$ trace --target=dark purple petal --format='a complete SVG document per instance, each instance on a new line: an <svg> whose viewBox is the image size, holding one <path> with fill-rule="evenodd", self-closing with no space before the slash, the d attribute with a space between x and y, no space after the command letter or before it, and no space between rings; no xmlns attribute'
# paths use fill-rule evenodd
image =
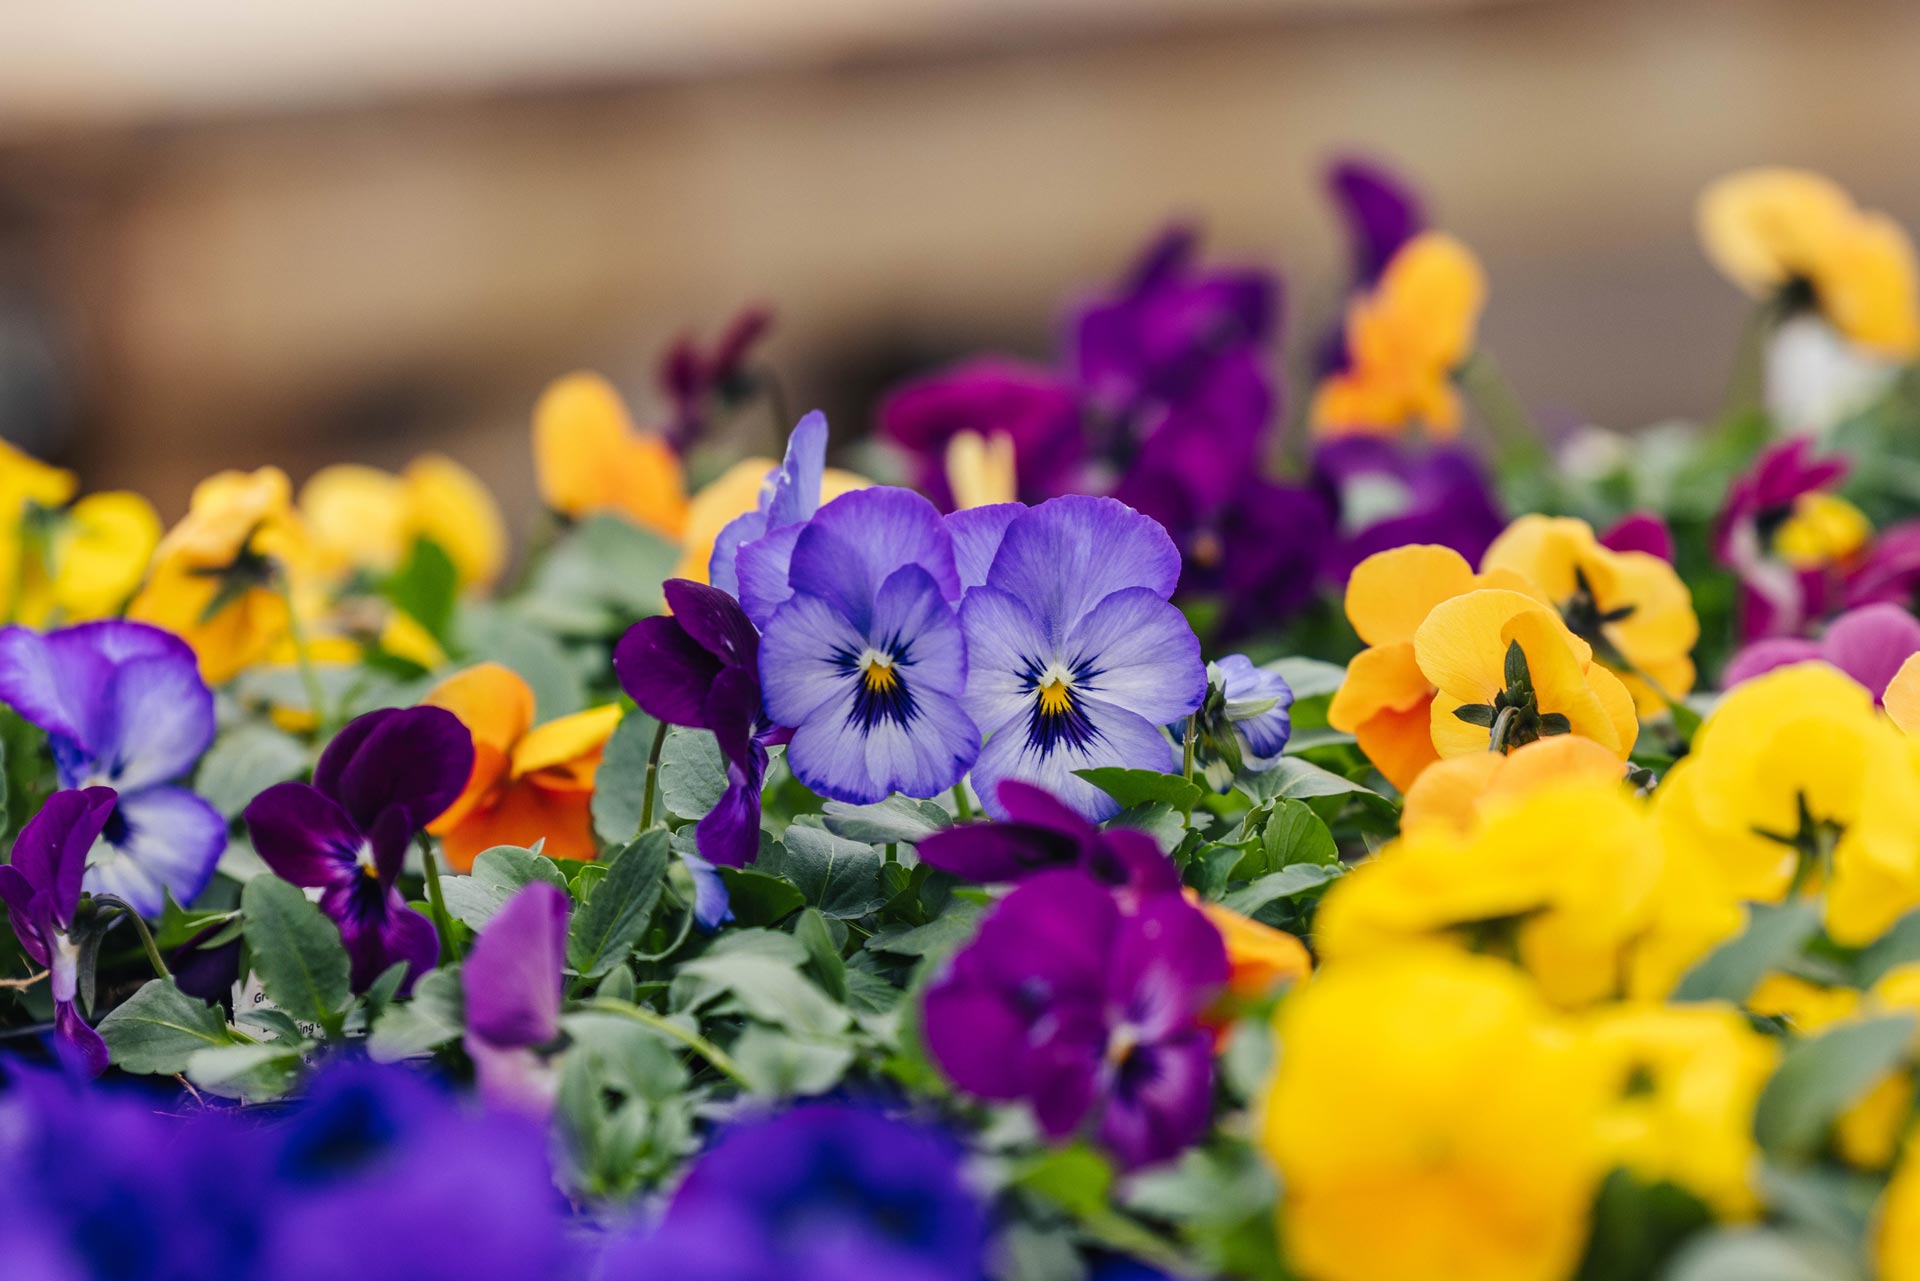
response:
<svg viewBox="0 0 1920 1281"><path fill-rule="evenodd" d="M0 865L0 903L4 905L12 929L23 949L34 962L43 967L50 967L53 947L51 935L57 928L53 918L52 895L37 890L17 868L10 865Z"/></svg>
<svg viewBox="0 0 1920 1281"><path fill-rule="evenodd" d="M1416 193L1392 171L1355 156L1336 161L1327 172L1327 185L1345 223L1352 259L1352 271L1356 284L1370 287L1396 252L1425 226L1425 215Z"/></svg>
<svg viewBox="0 0 1920 1281"><path fill-rule="evenodd" d="M1415 542L1450 546L1474 564L1506 525L1484 468L1469 450L1450 446L1419 448L1397 440L1355 435L1319 443L1314 453L1312 483L1330 521L1337 527L1320 536L1328 544L1323 564L1326 578L1342 584L1354 566L1374 553Z"/></svg>
<svg viewBox="0 0 1920 1281"><path fill-rule="evenodd" d="M242 812L256 851L275 874L297 886L309 888L350 885L361 876L358 858L365 836L341 806L313 785L287 781L264 790Z"/></svg>
<svg viewBox="0 0 1920 1281"><path fill-rule="evenodd" d="M726 882L712 864L698 856L682 853L681 858L693 882L694 890L693 912L696 925L709 934L733 919Z"/></svg>
<svg viewBox="0 0 1920 1281"><path fill-rule="evenodd" d="M199 931L167 957L168 967L181 991L210 1004L231 996L234 985L238 982L242 941L238 936L226 943L211 947L204 946L209 940L230 928L229 922L217 922Z"/></svg>
<svg viewBox="0 0 1920 1281"><path fill-rule="evenodd" d="M1212 1037L1196 1028L1169 1040L1137 1046L1119 1065L1112 1086L1106 1095L1097 1134L1100 1141L1129 1171L1170 1159L1204 1138L1210 1120L1213 1094Z"/></svg>
<svg viewBox="0 0 1920 1281"><path fill-rule="evenodd" d="M415 826L424 826L440 815L460 795L473 769L474 751L470 730L451 711L431 705L373 711L348 723L323 754L314 774L314 786L336 799L360 827L367 830L390 805L405 806Z"/></svg>
<svg viewBox="0 0 1920 1281"><path fill-rule="evenodd" d="M615 646L612 662L617 681L640 709L657 720L681 726L704 727L704 707L712 680L721 671L721 663L688 634L677 618L662 616L642 619L632 625Z"/></svg>
<svg viewBox="0 0 1920 1281"><path fill-rule="evenodd" d="M10 865L37 896L46 895L54 924L63 931L70 924L80 897L88 854L104 829L118 801L117 793L107 786L55 791L20 831L12 851Z"/></svg>
<svg viewBox="0 0 1920 1281"><path fill-rule="evenodd" d="M1109 889L1077 869L1042 872L1024 881L987 913L965 955L974 957L984 977L1010 991L1026 990L1037 981L1060 997L1091 998L1095 1003L1107 987L1106 968L1121 914Z"/></svg>
<svg viewBox="0 0 1920 1281"><path fill-rule="evenodd" d="M700 819L695 830L696 846L702 858L711 864L736 868L747 866L756 860L759 851L760 823L762 807L760 778L731 780L712 810Z"/></svg>
<svg viewBox="0 0 1920 1281"><path fill-rule="evenodd" d="M1045 789L1019 780L1007 780L998 788L998 799L1010 822L1045 828L1071 840L1077 846L1084 846L1095 839L1099 830L1082 815Z"/></svg>
<svg viewBox="0 0 1920 1281"><path fill-rule="evenodd" d="M322 906L341 929L342 942L350 958L350 986L355 993L365 992L385 970L402 961L408 968L399 992L406 995L420 976L435 966L439 955L439 939L430 919L406 905L397 891L387 890L366 907L368 895L337 887L322 897Z"/></svg>
<svg viewBox="0 0 1920 1281"><path fill-rule="evenodd" d="M570 901L564 889L538 881L516 892L480 931L469 952L461 976L466 995L465 1010L468 1033L499 1047L532 1047L546 1044L557 1037L564 985L565 958Z"/></svg>
<svg viewBox="0 0 1920 1281"><path fill-rule="evenodd" d="M378 816L367 834L367 843L371 850L373 872L382 885L393 886L404 867L408 847L414 834L415 826L404 806L392 805Z"/></svg>
<svg viewBox="0 0 1920 1281"><path fill-rule="evenodd" d="M1100 838L1087 852L1082 867L1104 884L1126 888L1138 894L1162 894L1177 891L1180 885L1179 870L1150 834L1136 829L1114 828L1103 833Z"/></svg>
<svg viewBox="0 0 1920 1281"><path fill-rule="evenodd" d="M1228 976L1228 959L1220 934L1202 912L1175 892L1151 897L1121 923L1107 967L1109 1000L1124 1011L1126 1023L1145 1039L1156 1039L1180 1033L1212 1000Z"/></svg>
<svg viewBox="0 0 1920 1281"><path fill-rule="evenodd" d="M98 1077L106 1071L110 1062L109 1051L103 1039L85 1020L75 1003L61 1000L55 1006L55 1037L61 1058L74 1069L90 1077Z"/></svg>
<svg viewBox="0 0 1920 1281"><path fill-rule="evenodd" d="M984 1099L1012 1100L1024 1097L1029 1087L1029 1023L1003 990L956 977L935 982L925 994L921 1023L926 1049L948 1079L964 1091Z"/></svg>
<svg viewBox="0 0 1920 1281"><path fill-rule="evenodd" d="M688 636L724 665L753 667L757 659L758 634L735 598L729 594L711 586L683 579L669 579L662 586L666 602Z"/></svg>
<svg viewBox="0 0 1920 1281"><path fill-rule="evenodd" d="M1013 822L978 822L948 828L925 837L916 848L921 861L966 880L986 884L1018 881L1045 869L1075 866L1080 856L1080 844L1052 829Z"/></svg>

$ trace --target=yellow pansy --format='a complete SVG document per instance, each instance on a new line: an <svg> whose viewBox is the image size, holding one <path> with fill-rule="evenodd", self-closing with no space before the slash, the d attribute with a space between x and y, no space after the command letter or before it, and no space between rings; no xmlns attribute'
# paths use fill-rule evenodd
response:
<svg viewBox="0 0 1920 1281"><path fill-rule="evenodd" d="M1261 1140L1285 1188L1279 1211L1281 1239L1293 1271L1319 1281L1553 1281L1571 1275L1586 1239L1590 1204L1603 1167L1597 1126L1606 1083L1599 1065L1570 1031L1550 1014L1525 978L1500 961L1450 952L1415 951L1329 967L1282 1002L1277 1022L1280 1056L1262 1111Z"/></svg>
<svg viewBox="0 0 1920 1281"><path fill-rule="evenodd" d="M1656 810L1669 843L1698 851L1715 865L1731 889L1744 898L1775 903L1794 890L1824 889L1826 927L1837 943L1854 947L1871 941L1920 900L1920 777L1906 741L1888 720L1877 715L1869 692L1825 663L1805 663L1768 673L1733 689L1696 734L1691 754L1672 769L1655 793Z"/></svg>
<svg viewBox="0 0 1920 1281"><path fill-rule="evenodd" d="M1486 290L1484 274L1472 251L1452 236L1430 231L1413 237L1394 254L1372 290L1349 304L1345 327L1347 365L1321 382L1311 408L1314 432L1324 436L1358 433L1394 434L1418 424L1439 437L1458 434L1462 413L1453 374L1471 353Z"/></svg>
<svg viewBox="0 0 1920 1281"><path fill-rule="evenodd" d="M1791 974L1777 972L1765 976L1746 999L1745 1008L1755 1015L1779 1019L1797 1036L1812 1036L1853 1015L1858 1009L1862 994L1852 987L1820 985Z"/></svg>
<svg viewBox="0 0 1920 1281"><path fill-rule="evenodd" d="M1844 190L1819 174L1786 168L1759 168L1724 177L1707 188L1698 205L1698 227L1706 252L1720 271L1753 296L1781 299L1789 305L1812 305L1845 338L1885 356L1907 359L1920 353L1920 304L1917 300L1915 255L1911 241L1899 226L1882 213L1860 210Z"/></svg>
<svg viewBox="0 0 1920 1281"><path fill-rule="evenodd" d="M1882 703L1887 716L1911 739L1920 739L1920 653L1907 658L1896 672L1882 695Z"/></svg>
<svg viewBox="0 0 1920 1281"><path fill-rule="evenodd" d="M193 491L188 514L159 542L149 580L129 606L128 616L174 631L194 647L207 683L222 684L245 667L264 658L288 633L287 589L303 596L311 576L311 558L304 530L292 508L290 483L281 470L267 466L251 473L226 471L202 481Z"/></svg>
<svg viewBox="0 0 1920 1281"><path fill-rule="evenodd" d="M72 473L43 464L0 440L0 617L38 627L101 618L117 613L141 583L160 535L160 522L150 503L134 493L98 492L68 504L78 484Z"/></svg>
<svg viewBox="0 0 1920 1281"><path fill-rule="evenodd" d="M1700 634L1689 591L1671 564L1647 551L1618 552L1601 544L1586 521L1529 514L1516 520L1492 543L1482 561L1482 570L1509 569L1534 583L1556 607L1570 630L1591 647L1597 660L1625 683L1641 715L1654 715L1692 690L1696 674L1690 653Z"/></svg>
<svg viewBox="0 0 1920 1281"><path fill-rule="evenodd" d="M1601 1140L1612 1159L1647 1182L1670 1182L1697 1195L1721 1220L1750 1221L1760 1209L1754 1181L1761 1162L1753 1136L1753 1112L1760 1093L1778 1063L1778 1041L1755 1031L1737 1009L1721 1005L1695 1004L1680 1006L1620 1006L1598 1015L1587 1031L1587 1044L1609 1075L1611 1097L1600 1123Z"/></svg>
<svg viewBox="0 0 1920 1281"><path fill-rule="evenodd" d="M1882 1196L1875 1213L1871 1234L1872 1249L1877 1266L1876 1274L1880 1281L1920 1281L1920 1145L1909 1145Z"/></svg>
<svg viewBox="0 0 1920 1281"><path fill-rule="evenodd" d="M1625 768L1617 755L1592 740L1569 734L1543 738L1504 754L1487 752L1448 758L1429 766L1406 792L1400 820L1403 832L1435 822L1465 833L1477 825L1483 808L1553 785L1583 780L1604 783L1619 783Z"/></svg>
<svg viewBox="0 0 1920 1281"><path fill-rule="evenodd" d="M301 489L298 509L309 533L318 565L332 578L358 570L384 575L399 566L418 538L428 538L449 554L463 587L486 587L496 580L505 564L508 542L501 514L490 492L470 471L444 455L428 454L416 459L398 476L365 465L343 464L320 469Z"/></svg>
<svg viewBox="0 0 1920 1281"><path fill-rule="evenodd" d="M1873 538L1873 527L1865 514L1843 498L1820 490L1800 494L1794 501L1790 512L1774 532L1771 542L1772 550L1792 568L1805 571L1846 564L1854 559Z"/></svg>
<svg viewBox="0 0 1920 1281"><path fill-rule="evenodd" d="M680 538L688 520L688 502L683 466L676 452L661 435L636 430L616 389L597 373L574 373L549 385L534 410L533 437L536 477L542 498L551 509L573 518L607 511L622 516L643 528L675 541Z"/></svg>

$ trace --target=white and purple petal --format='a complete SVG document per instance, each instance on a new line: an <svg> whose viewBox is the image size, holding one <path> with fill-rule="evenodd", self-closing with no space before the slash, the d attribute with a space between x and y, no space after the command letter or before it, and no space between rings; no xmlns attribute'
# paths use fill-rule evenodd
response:
<svg viewBox="0 0 1920 1281"><path fill-rule="evenodd" d="M122 793L116 810L93 849L83 882L90 893L112 895L123 900L144 917L158 917L169 894L177 904L188 905L205 889L226 846L228 834L227 821L206 801L182 787L160 786Z"/></svg>
<svg viewBox="0 0 1920 1281"><path fill-rule="evenodd" d="M1186 616L1151 589L1138 586L1114 592L1092 608L1068 634L1063 651L1069 667L1090 673L1075 683L1075 689L1127 709L1156 724L1168 724L1197 710L1205 699L1207 680L1199 643Z"/></svg>
<svg viewBox="0 0 1920 1281"><path fill-rule="evenodd" d="M1009 523L1028 510L1025 504L1014 502L971 508L951 513L945 518L954 543L956 567L963 591L984 585Z"/></svg>
<svg viewBox="0 0 1920 1281"><path fill-rule="evenodd" d="M867 636L819 596L801 595L784 602L765 625L759 656L759 675L767 716L777 724L797 727L824 705L850 693L849 664L867 646Z"/></svg>
<svg viewBox="0 0 1920 1281"><path fill-rule="evenodd" d="M963 702L978 725L989 731L1029 711L1035 698L1035 680L1046 665L1052 649L1036 615L1014 596L989 586L969 590L960 612L968 653L968 679ZM975 788L985 788L977 779Z"/></svg>
<svg viewBox="0 0 1920 1281"><path fill-rule="evenodd" d="M1175 763L1173 746L1158 727L1128 710L1092 698L1079 697L1074 700L1073 723L1054 732L1037 713L1024 714L993 728L973 767L973 783L987 813L998 819L1008 817L997 799L1001 783L1013 778L1042 787L1092 821L1102 821L1119 812L1119 802L1076 775L1075 770L1112 767L1171 772Z"/></svg>
<svg viewBox="0 0 1920 1281"><path fill-rule="evenodd" d="M1175 544L1158 522L1111 497L1069 496L1050 500L1009 522L985 583L1011 594L1031 608L1051 640L1059 644L1082 617L1113 592L1132 587L1146 587L1163 599L1170 598L1180 578L1181 560Z"/></svg>
<svg viewBox="0 0 1920 1281"><path fill-rule="evenodd" d="M105 695L103 713L91 742L98 757L97 767L123 793L174 780L189 771L213 741L216 726L213 694L201 678L192 652L183 645L176 651L134 657L117 664Z"/></svg>

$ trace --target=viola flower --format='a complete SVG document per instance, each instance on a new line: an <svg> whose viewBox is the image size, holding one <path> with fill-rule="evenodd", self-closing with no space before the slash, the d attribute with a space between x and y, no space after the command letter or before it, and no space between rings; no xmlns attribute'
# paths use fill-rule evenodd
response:
<svg viewBox="0 0 1920 1281"><path fill-rule="evenodd" d="M1392 170L1357 157L1343 157L1330 165L1323 176L1326 192L1337 208L1348 241L1350 261L1350 291L1356 293L1372 288L1399 249L1426 227L1426 216L1417 193ZM1349 363L1344 331L1337 326L1323 341L1317 372L1322 375L1346 367Z"/></svg>
<svg viewBox="0 0 1920 1281"><path fill-rule="evenodd" d="M1656 513L1645 511L1635 511L1629 513L1599 535L1599 540L1602 545L1616 552L1643 552L1671 564L1675 558L1673 535L1665 520Z"/></svg>
<svg viewBox="0 0 1920 1281"><path fill-rule="evenodd" d="M1523 1281L1551 1281L1574 1274L1586 1243L1591 1202L1606 1167L1599 1142L1604 1076L1578 1038L1568 1035L1523 976L1499 961L1444 952L1400 954L1328 968L1285 1000L1276 1026L1282 1052L1262 1109L1260 1140L1287 1192L1280 1203L1280 1230L1292 1270L1325 1281L1406 1281L1439 1275ZM1421 1071L1409 1071L1406 1047L1420 1047Z"/></svg>
<svg viewBox="0 0 1920 1281"><path fill-rule="evenodd" d="M1118 828L1103 830L1044 789L1016 780L1001 782L996 800L1004 820L963 823L928 835L916 847L921 861L966 880L989 884L1019 881L1048 870L1074 867L1113 889L1142 894L1173 892L1179 888L1179 871L1150 835L1140 829Z"/></svg>
<svg viewBox="0 0 1920 1281"><path fill-rule="evenodd" d="M160 521L145 498L126 492L95 493L70 502L78 483L72 473L42 464L0 440L0 617L40 627L55 617L68 622L86 621L117 613L141 583L160 535Z"/></svg>
<svg viewBox="0 0 1920 1281"><path fill-rule="evenodd" d="M109 786L118 792L118 804L86 868L85 886L91 893L117 896L144 917L158 917L169 894L180 904L191 903L206 886L227 843L227 822L211 805L175 781L190 773L215 736L214 698L200 677L193 651L177 637L143 624L103 619L42 635L20 626L0 630L0 700L48 734L62 788Z"/></svg>
<svg viewBox="0 0 1920 1281"><path fill-rule="evenodd" d="M1086 1129L1129 1170L1167 1160L1203 1137L1212 1107L1212 1036L1198 1021L1228 978L1227 956L1219 934L1202 914L1177 894L1151 895L1127 912L1108 887L1078 870L1056 870L1027 878L985 916L972 942L956 955L925 994L921 1025L930 1055L957 1087L980 1098L1028 1102L1044 1132L1056 1140Z"/></svg>
<svg viewBox="0 0 1920 1281"><path fill-rule="evenodd" d="M930 797L960 782L979 752L979 731L961 705L968 674L968 649L951 602L961 594L952 538L931 502L909 491L882 486L843 496L819 510L792 541L790 595L764 623L758 665L767 716L775 724L794 727L786 759L800 781L822 796L853 803L875 803L893 792Z"/></svg>
<svg viewBox="0 0 1920 1281"><path fill-rule="evenodd" d="M682 462L671 444L659 434L637 431L618 392L600 375L581 372L561 378L546 388L534 410L533 442L536 477L542 499L550 509L573 519L602 512L622 516L636 525L670 540L678 540L686 523L688 503Z"/></svg>
<svg viewBox="0 0 1920 1281"><path fill-rule="evenodd" d="M289 481L280 469L267 467L251 473L221 472L195 486L188 515L160 540L148 581L128 607L128 617L161 627L185 639L198 656L202 675L209 685L220 685L246 667L266 658L288 635L288 589L298 598L310 585L312 562L308 536L292 507Z"/></svg>
<svg viewBox="0 0 1920 1281"><path fill-rule="evenodd" d="M1691 691L1696 677L1690 653L1700 633L1689 590L1668 561L1647 552L1613 550L1596 539L1590 526L1578 519L1529 515L1520 517L1495 540L1482 562L1483 571L1508 569L1528 579L1553 603L1569 630L1591 647L1597 660L1625 683L1641 715L1656 715Z"/></svg>
<svg viewBox="0 0 1920 1281"><path fill-rule="evenodd" d="M1197 713L1197 753L1210 783L1223 792L1239 773L1270 768L1281 755L1291 735L1292 690L1280 674L1255 666L1245 655L1233 654L1207 664L1208 695Z"/></svg>
<svg viewBox="0 0 1920 1281"><path fill-rule="evenodd" d="M974 767L974 784L989 814L1003 819L998 786L1010 777L1035 783L1093 820L1117 813L1119 805L1073 771L1108 766L1172 772L1175 749L1160 728L1198 710L1207 688L1197 640L1183 615L1168 602L1181 573L1178 551L1156 522L1110 498L1065 497L1016 513L1006 524L983 585L969 589L961 608L968 660L965 706L989 738Z"/></svg>
<svg viewBox="0 0 1920 1281"><path fill-rule="evenodd" d="M465 995L465 1050L474 1063L481 1097L492 1106L544 1116L551 1108L560 1081L548 1057L560 1037L570 900L564 889L538 881L517 891L479 932L460 972Z"/></svg>
<svg viewBox="0 0 1920 1281"><path fill-rule="evenodd" d="M1505 571L1476 576L1467 561L1449 547L1410 545L1375 554L1360 563L1349 576L1345 598L1345 614L1367 647L1349 663L1346 678L1327 709L1330 726L1356 735L1361 751L1394 786L1405 792L1427 767L1440 758L1431 731L1431 710L1436 688L1415 657L1414 636L1420 625L1438 604L1491 585L1521 591L1533 590L1525 581Z"/></svg>
<svg viewBox="0 0 1920 1281"><path fill-rule="evenodd" d="M891 1118L873 1109L840 1103L811 1103L772 1116L733 1124L693 1162L656 1228L611 1245L596 1275L604 1281L641 1281L662 1276L697 1281L775 1281L779 1278L883 1277L903 1281L975 1281L986 1272L989 1224L986 1208L966 1178L961 1150L948 1135L925 1124Z"/></svg>
<svg viewBox="0 0 1920 1281"><path fill-rule="evenodd" d="M534 726L535 702L532 690L518 674L498 663L482 662L444 679L427 694L422 705L448 710L471 732L473 750L464 784L427 823L426 830L440 838L448 865L458 872L469 872L478 853L497 845L529 847L542 840L547 857L591 861L599 854L590 809L595 780L605 745L622 719L618 704L597 707Z"/></svg>
<svg viewBox="0 0 1920 1281"><path fill-rule="evenodd" d="M1441 232L1426 231L1406 242L1391 259L1372 290L1350 303L1344 332L1348 363L1322 380L1309 411L1316 435L1335 436L1352 433L1399 434L1417 424L1439 438L1453 437L1460 429L1463 408L1453 385L1454 372L1471 355L1486 289L1482 267L1465 245Z"/></svg>
<svg viewBox="0 0 1920 1281"><path fill-rule="evenodd" d="M969 450L988 458L1010 453L1015 493L991 497L1037 502L1077 489L1087 445L1075 388L1049 370L991 355L910 382L890 392L879 407L879 434L908 452L910 483L944 510L984 505L981 501L962 502L954 486L956 447L961 453L959 477L974 479L974 470L966 465ZM971 492L964 497L978 500L991 496Z"/></svg>
<svg viewBox="0 0 1920 1281"><path fill-rule="evenodd" d="M429 919L406 905L396 885L415 834L454 803L474 765L473 737L454 715L435 706L373 711L348 722L327 746L315 768L312 783L285 782L266 789L243 812L256 850L270 869L294 885L321 891L319 905L338 927L351 962L352 990L362 992L393 963L408 964L403 990L436 962L440 943Z"/></svg>
<svg viewBox="0 0 1920 1281"><path fill-rule="evenodd" d="M1699 199L1698 228L1708 256L1722 273L1752 296L1770 301L1785 314L1812 309L1848 340L1885 357L1903 361L1920 354L1920 309L1913 247L1905 232L1885 214L1859 209L1845 191L1822 176L1802 170L1765 167L1732 174L1710 185Z"/></svg>
<svg viewBox="0 0 1920 1281"><path fill-rule="evenodd" d="M1880 603L1845 612L1828 625L1820 641L1791 637L1770 638L1751 643L1732 658L1723 674L1722 687L1729 689L1772 670L1804 662L1823 661L1853 678L1879 702L1907 659L1920 650L1920 620L1896 604Z"/></svg>
<svg viewBox="0 0 1920 1281"><path fill-rule="evenodd" d="M741 309L709 350L702 350L689 335L681 335L663 355L655 379L672 407L666 438L682 454L704 433L711 408L745 401L758 388L748 360L773 326L774 315L768 308L755 306Z"/></svg>
<svg viewBox="0 0 1920 1281"><path fill-rule="evenodd" d="M695 828L697 848L706 862L738 868L754 861L759 851L760 815L769 746L786 741L789 733L767 723L762 705L759 669L760 638L738 603L723 590L675 578L663 584L671 615L643 619L633 625L614 648L613 665L616 678L641 710L659 721L711 731L727 764L728 785L721 799Z"/></svg>
<svg viewBox="0 0 1920 1281"><path fill-rule="evenodd" d="M322 573L342 579L356 572L385 576L400 566L418 539L431 540L450 556L462 587L486 589L498 579L507 558L508 540L500 511L489 490L471 471L444 455L428 454L415 459L399 476L354 463L329 466L315 473L301 489L298 506Z"/></svg>
<svg viewBox="0 0 1920 1281"><path fill-rule="evenodd" d="M0 867L0 897L19 945L33 962L51 972L50 987L55 1006L55 1037L89 1075L104 1073L109 1061L107 1046L79 1012L79 950L70 938L81 895L88 854L112 817L117 798L111 787L94 786L55 792L17 834L9 863Z"/></svg>
<svg viewBox="0 0 1920 1281"><path fill-rule="evenodd" d="M1336 514L1338 533L1329 546L1324 568L1327 578L1344 585L1354 566L1371 554L1410 544L1430 544L1450 547L1474 564L1506 525L1483 467L1469 449L1448 445L1417 446L1410 441L1351 434L1317 442L1313 456L1313 485Z"/></svg>

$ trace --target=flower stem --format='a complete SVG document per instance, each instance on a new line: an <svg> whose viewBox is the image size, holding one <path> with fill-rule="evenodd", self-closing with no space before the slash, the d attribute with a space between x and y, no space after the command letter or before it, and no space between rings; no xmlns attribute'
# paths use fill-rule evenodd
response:
<svg viewBox="0 0 1920 1281"><path fill-rule="evenodd" d="M659 1032L680 1042L699 1055L717 1070L745 1089L752 1089L751 1084L737 1064L727 1053L698 1033L689 1031L646 1008L609 998L596 998L583 1004L585 1009L623 1017Z"/></svg>
<svg viewBox="0 0 1920 1281"><path fill-rule="evenodd" d="M965 781L963 780L953 785L952 794L955 806L956 816L960 821L970 821L974 816L971 806L967 798Z"/></svg>
<svg viewBox="0 0 1920 1281"><path fill-rule="evenodd" d="M668 722L661 721L657 726L647 761L641 815L637 835L645 833L652 827L655 804L655 796L660 760L669 728Z"/></svg>
<svg viewBox="0 0 1920 1281"><path fill-rule="evenodd" d="M159 952L154 939L144 919L125 901L115 896L98 894L95 899L101 906L116 908L125 917L131 920L140 938L145 954L157 978L165 979L171 977L170 972Z"/></svg>
<svg viewBox="0 0 1920 1281"><path fill-rule="evenodd" d="M462 957L453 932L451 919L445 904L436 856L425 834L421 832L418 841L422 857L426 890L436 929L440 935L443 960L459 961Z"/></svg>
<svg viewBox="0 0 1920 1281"><path fill-rule="evenodd" d="M284 575L280 577L279 592L287 611L289 636L295 652L296 663L310 707L316 736L323 739L327 737L328 720L324 704L324 690L312 659L308 640L295 603L291 586Z"/></svg>
<svg viewBox="0 0 1920 1281"><path fill-rule="evenodd" d="M1475 351L1458 371L1459 384L1486 423L1502 461L1513 465L1538 462L1545 452L1540 434L1520 399L1490 354L1484 351Z"/></svg>

